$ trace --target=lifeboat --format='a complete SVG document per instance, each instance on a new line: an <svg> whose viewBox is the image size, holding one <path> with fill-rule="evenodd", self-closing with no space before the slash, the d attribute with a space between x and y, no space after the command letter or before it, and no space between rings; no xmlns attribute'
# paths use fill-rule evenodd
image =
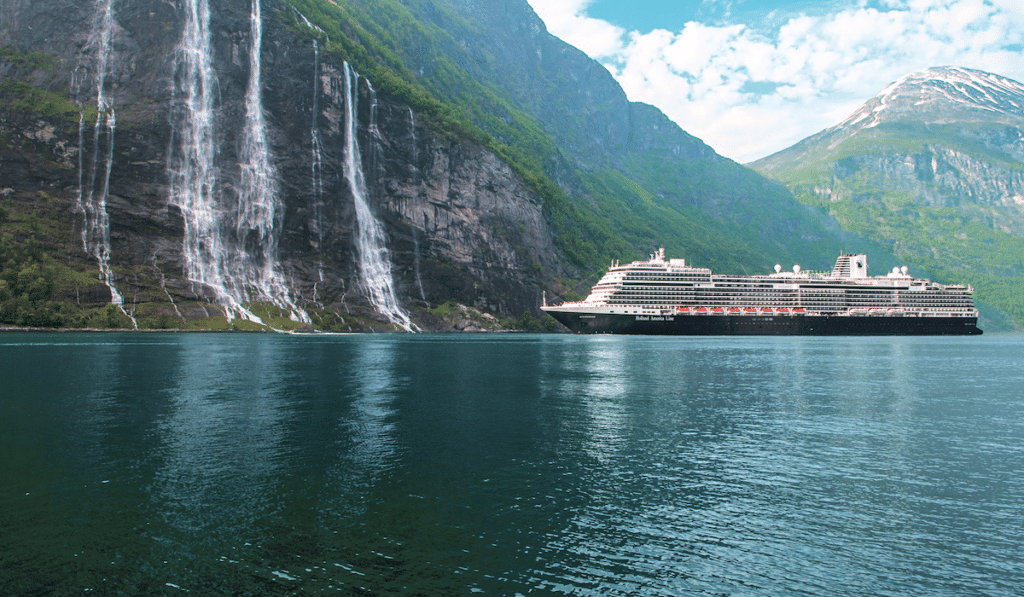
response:
<svg viewBox="0 0 1024 597"><path fill-rule="evenodd" d="M784 307L780 307L780 308L775 309L776 313L783 314L787 314L790 312L789 308Z"/></svg>
<svg viewBox="0 0 1024 597"><path fill-rule="evenodd" d="M805 314L807 311L803 308L797 307L791 311L795 314Z"/></svg>
<svg viewBox="0 0 1024 597"><path fill-rule="evenodd" d="M686 314L690 313L690 307L677 307L676 312L679 313Z"/></svg>
<svg viewBox="0 0 1024 597"><path fill-rule="evenodd" d="M756 308L749 307L743 309L743 313L746 314L754 314L758 313Z"/></svg>
<svg viewBox="0 0 1024 597"><path fill-rule="evenodd" d="M719 314L723 314L725 311L723 308L719 307L715 307L711 308L711 313Z"/></svg>
<svg viewBox="0 0 1024 597"><path fill-rule="evenodd" d="M728 308L728 313L731 314L738 314L742 311L737 307L730 307L732 308Z"/></svg>
<svg viewBox="0 0 1024 597"><path fill-rule="evenodd" d="M707 309L704 307L697 307L692 309L693 314L707 314Z"/></svg>

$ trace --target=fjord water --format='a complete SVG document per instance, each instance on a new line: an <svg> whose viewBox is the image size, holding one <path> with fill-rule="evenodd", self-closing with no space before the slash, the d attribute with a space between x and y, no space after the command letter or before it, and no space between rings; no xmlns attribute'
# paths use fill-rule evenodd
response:
<svg viewBox="0 0 1024 597"><path fill-rule="evenodd" d="M1024 337L995 335L949 338L650 338L537 335L323 335L135 334L0 334L0 587L10 595L285 595L314 594L368 595L561 594L588 595L1015 595L1024 587Z"/></svg>

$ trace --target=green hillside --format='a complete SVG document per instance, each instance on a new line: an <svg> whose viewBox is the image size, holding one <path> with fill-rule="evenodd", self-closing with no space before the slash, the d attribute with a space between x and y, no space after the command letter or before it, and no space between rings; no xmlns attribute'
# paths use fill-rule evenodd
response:
<svg viewBox="0 0 1024 597"><path fill-rule="evenodd" d="M771 175L793 190L798 200L836 218L845 230L869 238L888 248L900 262L910 265L917 275L929 276L939 282L972 284L982 316L982 324L987 330L1024 329L1024 218L1019 206L984 197L987 188L993 191L1000 181L1018 179L1024 164L994 141L1007 130L1005 125L989 126L977 123L933 125L909 122L893 122L862 130L839 142L829 137L812 137L791 149L753 164L767 175ZM944 183L942 176L957 181L957 186Z"/></svg>

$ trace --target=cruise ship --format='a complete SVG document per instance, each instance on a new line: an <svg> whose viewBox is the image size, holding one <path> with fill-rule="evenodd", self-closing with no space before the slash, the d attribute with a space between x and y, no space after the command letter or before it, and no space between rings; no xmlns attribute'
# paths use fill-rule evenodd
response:
<svg viewBox="0 0 1024 597"><path fill-rule="evenodd" d="M666 335L971 335L983 333L977 326L978 312L972 301L973 288L961 284L945 285L910 276L905 266L882 276L868 276L866 254L841 254L830 272L802 271L798 264L789 271L776 264L774 273L762 275L720 275L707 268L688 266L685 259L667 259L663 248L646 260L620 265L614 262L585 300L540 307L573 332Z"/></svg>

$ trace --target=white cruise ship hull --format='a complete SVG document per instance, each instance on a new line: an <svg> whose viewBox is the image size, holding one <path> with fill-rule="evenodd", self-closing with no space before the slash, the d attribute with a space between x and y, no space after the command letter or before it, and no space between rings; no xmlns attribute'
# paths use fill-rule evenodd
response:
<svg viewBox="0 0 1024 597"><path fill-rule="evenodd" d="M947 316L827 315L794 314L784 315L709 314L705 315L682 314L644 315L563 311L550 307L544 310L574 333L599 334L674 335L975 335L983 333L977 326L977 317Z"/></svg>

